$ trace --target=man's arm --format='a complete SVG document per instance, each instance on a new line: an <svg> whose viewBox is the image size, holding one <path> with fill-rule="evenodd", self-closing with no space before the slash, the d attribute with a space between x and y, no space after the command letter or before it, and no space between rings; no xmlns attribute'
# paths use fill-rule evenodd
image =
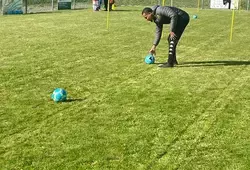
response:
<svg viewBox="0 0 250 170"><path fill-rule="evenodd" d="M162 33L163 25L161 24L156 24L156 27L155 38L153 42L153 46L151 48L149 52L152 54L156 54L156 48L160 41Z"/></svg>
<svg viewBox="0 0 250 170"><path fill-rule="evenodd" d="M155 37L154 42L153 40L153 45L157 46L159 43L161 38L163 26L162 24L156 24Z"/></svg>

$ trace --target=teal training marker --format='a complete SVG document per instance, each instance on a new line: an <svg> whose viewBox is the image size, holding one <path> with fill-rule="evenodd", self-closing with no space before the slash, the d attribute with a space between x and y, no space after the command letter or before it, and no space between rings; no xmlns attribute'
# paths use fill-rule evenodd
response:
<svg viewBox="0 0 250 170"><path fill-rule="evenodd" d="M197 19L199 17L197 15L193 15L193 19Z"/></svg>

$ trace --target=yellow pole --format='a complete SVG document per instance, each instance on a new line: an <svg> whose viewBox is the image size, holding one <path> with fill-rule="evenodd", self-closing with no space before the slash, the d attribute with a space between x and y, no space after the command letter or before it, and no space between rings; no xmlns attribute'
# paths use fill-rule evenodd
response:
<svg viewBox="0 0 250 170"><path fill-rule="evenodd" d="M232 12L232 20L231 25L230 38L230 42L232 42L233 30L234 21L235 15L235 9L233 9Z"/></svg>
<svg viewBox="0 0 250 170"><path fill-rule="evenodd" d="M238 3L238 8L240 14L242 0L239 0Z"/></svg>
<svg viewBox="0 0 250 170"><path fill-rule="evenodd" d="M198 0L197 8L197 12L199 12L200 4L200 0Z"/></svg>
<svg viewBox="0 0 250 170"><path fill-rule="evenodd" d="M109 8L110 4L109 0L108 1L108 5L107 18L107 29L109 29L109 18L110 12Z"/></svg>

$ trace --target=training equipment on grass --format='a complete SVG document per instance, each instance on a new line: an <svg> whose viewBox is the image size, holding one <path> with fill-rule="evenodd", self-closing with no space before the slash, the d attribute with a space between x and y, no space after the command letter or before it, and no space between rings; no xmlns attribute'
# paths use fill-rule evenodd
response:
<svg viewBox="0 0 250 170"><path fill-rule="evenodd" d="M197 19L199 17L197 15L193 15L193 19Z"/></svg>
<svg viewBox="0 0 250 170"><path fill-rule="evenodd" d="M66 90L65 90L61 88L56 88L53 92L51 96L52 100L56 102L61 102L66 101L67 97L67 93Z"/></svg>
<svg viewBox="0 0 250 170"><path fill-rule="evenodd" d="M151 54L150 54L146 56L144 61L145 61L146 64L154 64L155 60L155 57Z"/></svg>

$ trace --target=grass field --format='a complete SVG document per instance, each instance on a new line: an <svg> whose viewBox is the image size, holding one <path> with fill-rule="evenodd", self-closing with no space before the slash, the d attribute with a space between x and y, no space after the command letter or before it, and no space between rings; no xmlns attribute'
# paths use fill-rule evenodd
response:
<svg viewBox="0 0 250 170"><path fill-rule="evenodd" d="M0 16L0 101L0 142L0 169L6 170L15 169L101 169L157 169L250 169L250 163L250 56L249 39L250 31L249 12L241 11L236 13L233 41L229 43L229 38L231 19L231 11L223 10L201 10L198 14L198 19L192 19L192 15L196 13L196 9L185 9L191 15L191 21L179 44L177 57L180 64L174 68L158 68L157 64L149 65L144 64L144 58L151 47L154 36L155 24L146 22L141 16L141 7L120 7L118 11L110 12L110 29L106 30L106 13L88 10L66 11L53 13L16 16ZM157 50L156 63L166 62L168 50L166 38L168 30L166 25L165 33ZM68 93L68 101L63 103L54 103L50 98L52 91L58 87L65 88Z"/></svg>

